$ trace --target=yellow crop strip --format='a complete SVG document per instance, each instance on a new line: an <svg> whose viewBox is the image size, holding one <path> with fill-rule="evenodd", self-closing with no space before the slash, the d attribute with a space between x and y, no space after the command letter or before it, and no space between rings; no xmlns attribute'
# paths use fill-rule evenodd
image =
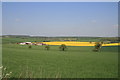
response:
<svg viewBox="0 0 120 80"><path fill-rule="evenodd" d="M50 45L59 45L64 44L68 46L94 46L95 44L95 42L90 42L92 43L88 42L78 42L68 41L64 41L62 42L42 42L42 43ZM112 43L108 44L102 44L102 46L116 46L120 45L120 43Z"/></svg>

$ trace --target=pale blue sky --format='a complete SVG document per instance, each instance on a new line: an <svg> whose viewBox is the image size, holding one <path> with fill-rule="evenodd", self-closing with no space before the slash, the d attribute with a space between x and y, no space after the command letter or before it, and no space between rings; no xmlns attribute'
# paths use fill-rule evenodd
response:
<svg viewBox="0 0 120 80"><path fill-rule="evenodd" d="M3 9L2 12L3 30L3 35L25 35L44 36L96 36L103 37L118 36L118 3L116 2L3 2L2 9Z"/></svg>
<svg viewBox="0 0 120 80"><path fill-rule="evenodd" d="M119 0L1 0L4 2L119 2Z"/></svg>
<svg viewBox="0 0 120 80"><path fill-rule="evenodd" d="M2 2L0 0L0 35L2 35Z"/></svg>

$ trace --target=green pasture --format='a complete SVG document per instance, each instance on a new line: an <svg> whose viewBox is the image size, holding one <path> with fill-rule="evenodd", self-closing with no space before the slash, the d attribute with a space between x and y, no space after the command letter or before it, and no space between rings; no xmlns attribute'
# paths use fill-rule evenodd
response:
<svg viewBox="0 0 120 80"><path fill-rule="evenodd" d="M30 50L27 45L8 44L3 44L2 53L2 61L3 67L4 67L8 68L4 71L3 69L3 72L11 72L13 73L9 76L11 77L20 78L117 78L118 76L118 47L102 47L101 51L99 52L94 52L91 50L95 47L75 47L69 46L66 51L61 51L59 50L59 46L50 46L50 50L48 51L43 48L46 46L32 46L32 48Z"/></svg>

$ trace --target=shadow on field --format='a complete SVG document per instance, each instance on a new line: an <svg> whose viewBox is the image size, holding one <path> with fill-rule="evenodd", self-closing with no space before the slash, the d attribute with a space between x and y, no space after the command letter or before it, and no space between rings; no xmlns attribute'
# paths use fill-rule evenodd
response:
<svg viewBox="0 0 120 80"><path fill-rule="evenodd" d="M68 45L67 49L65 49L65 51L60 50L59 47L60 46L51 46L49 50L45 50L44 47L40 49L43 51L43 50L46 51L51 51L55 52L53 51L58 52L92 52L92 49L95 47L79 47L71 46L73 47L69 46Z"/></svg>
<svg viewBox="0 0 120 80"><path fill-rule="evenodd" d="M92 50L66 50L69 52L81 52L79 53L86 52L92 52Z"/></svg>
<svg viewBox="0 0 120 80"><path fill-rule="evenodd" d="M23 46L18 45L20 46L16 45L10 45L10 47L7 46L7 48L12 48L22 50L31 50L44 51L48 51L49 52L50 51L57 52L61 51L62 53L61 49L60 51L59 46L50 46L50 49L48 50L45 49L45 46L32 46L30 49L27 45ZM81 46L83 47L68 46L67 45L67 49L65 49L65 51L62 52L79 52L81 53L82 52L94 52L92 50L94 49L94 45L93 47L84 46L86 47ZM103 46L100 50L100 52L118 52L118 48L120 48L120 46Z"/></svg>
<svg viewBox="0 0 120 80"><path fill-rule="evenodd" d="M101 48L101 51L104 52L118 52L118 48L120 48L120 45L119 47L117 46L105 46Z"/></svg>

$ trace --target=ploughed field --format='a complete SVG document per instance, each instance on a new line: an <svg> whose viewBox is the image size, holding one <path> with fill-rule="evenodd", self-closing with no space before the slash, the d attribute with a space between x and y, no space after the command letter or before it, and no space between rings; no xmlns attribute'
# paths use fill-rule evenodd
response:
<svg viewBox="0 0 120 80"><path fill-rule="evenodd" d="M94 47L95 46L67 46L67 50L63 51L60 51L59 49L59 45L54 46L50 46L50 50L45 50L44 45L42 46L38 46L32 45L32 48L30 49L29 50L28 45L6 44L3 44L2 53L2 61L3 67L6 67L7 69L2 71L5 72L11 72L13 73L9 76L11 77L20 78L116 78L118 75L118 47L116 46L105 46L101 48L100 52L94 52L92 51Z"/></svg>

